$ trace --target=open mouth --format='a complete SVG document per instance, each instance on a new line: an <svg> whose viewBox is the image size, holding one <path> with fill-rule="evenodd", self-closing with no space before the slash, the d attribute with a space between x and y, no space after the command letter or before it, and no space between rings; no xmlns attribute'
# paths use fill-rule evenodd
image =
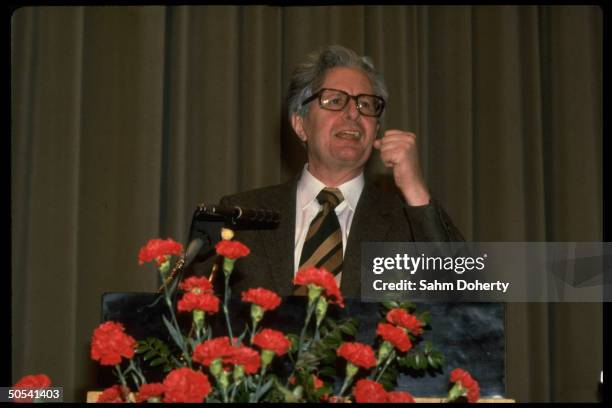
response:
<svg viewBox="0 0 612 408"><path fill-rule="evenodd" d="M361 138L361 134L362 133L357 130L341 130L335 134L336 137L347 140L353 140L357 141Z"/></svg>

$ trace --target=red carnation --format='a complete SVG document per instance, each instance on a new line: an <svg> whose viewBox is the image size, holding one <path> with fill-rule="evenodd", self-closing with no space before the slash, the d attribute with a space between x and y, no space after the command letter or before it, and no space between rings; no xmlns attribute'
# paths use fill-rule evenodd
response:
<svg viewBox="0 0 612 408"><path fill-rule="evenodd" d="M353 390L353 394L357 403L383 403L387 402L387 394L385 390L382 385L374 381L366 379L360 379L356 384Z"/></svg>
<svg viewBox="0 0 612 408"><path fill-rule="evenodd" d="M299 270L295 276L293 281L294 285L300 285L298 286L313 284L325 290L325 296L330 303L338 304L342 308L344 307L343 298L336 281L331 273L324 268L309 267Z"/></svg>
<svg viewBox="0 0 612 408"><path fill-rule="evenodd" d="M193 276L189 278L182 281L179 286L181 289L187 292L201 293L212 292L213 287L210 281L205 277L201 277Z"/></svg>
<svg viewBox="0 0 612 408"><path fill-rule="evenodd" d="M325 384L320 378L313 374L312 375L312 382L314 386L315 391L325 385ZM294 375L292 375L289 379L289 384L294 385L296 380Z"/></svg>
<svg viewBox="0 0 612 408"><path fill-rule="evenodd" d="M94 360L99 360L101 365L115 365L120 364L122 356L131 359L134 355L134 350L137 344L134 338L124 333L124 326L120 323L109 321L98 326L94 331L91 342L91 358Z"/></svg>
<svg viewBox="0 0 612 408"><path fill-rule="evenodd" d="M97 402L100 403L122 403L126 402L124 399L124 395L122 392L122 385L114 385L104 390L98 397ZM126 395L129 394L129 390L126 390Z"/></svg>
<svg viewBox="0 0 612 408"><path fill-rule="evenodd" d="M337 350L337 355L345 359L355 365L367 369L371 368L377 364L377 360L371 346L357 342L344 342Z"/></svg>
<svg viewBox="0 0 612 408"><path fill-rule="evenodd" d="M149 262L155 260L158 266L162 265L167 260L167 256L172 255L181 255L183 249L182 245L169 238L165 240L159 239L152 239L148 241L146 245L141 248L138 256L140 265L146 262Z"/></svg>
<svg viewBox="0 0 612 408"><path fill-rule="evenodd" d="M281 302L281 298L274 292L263 288L255 288L242 292L242 301L246 302L250 302L258 305L265 311L273 310L279 306Z"/></svg>
<svg viewBox="0 0 612 408"><path fill-rule="evenodd" d="M240 346L236 347L232 347L228 357L224 360L229 363L237 366L239 365L244 367L244 371L248 374L252 374L256 373L259 369L261 365L261 359L259 353L253 349L249 347L245 346Z"/></svg>
<svg viewBox="0 0 612 408"><path fill-rule="evenodd" d="M389 311L386 316L387 321L396 325L409 329L412 334L416 336L420 335L423 331L422 327L424 324L413 315L412 315L405 310L400 308L396 308Z"/></svg>
<svg viewBox="0 0 612 408"><path fill-rule="evenodd" d="M136 396L136 402L145 402L151 398L160 398L163 393L164 393L165 389L164 385L161 383L146 383L141 386L137 395Z"/></svg>
<svg viewBox="0 0 612 408"><path fill-rule="evenodd" d="M415 403L414 397L409 393L408 392L398 391L393 391L388 393L387 394L387 402L394 403Z"/></svg>
<svg viewBox="0 0 612 408"><path fill-rule="evenodd" d="M206 375L199 371L195 371L186 367L182 367L171 371L166 377L163 382L165 390L163 402L172 402L170 403L181 402L192 403L203 402L205 397L211 392L211 386Z"/></svg>
<svg viewBox="0 0 612 408"><path fill-rule="evenodd" d="M51 380L47 375L43 374L38 374L34 375L27 375L21 378L12 388L19 389L27 389L29 390L40 389L48 387L51 385ZM33 398L15 398L12 402L25 403L29 403L33 402Z"/></svg>
<svg viewBox="0 0 612 408"><path fill-rule="evenodd" d="M473 403L477 402L480 397L480 392L478 383L475 383L472 387L468 388L466 395L468 402Z"/></svg>
<svg viewBox="0 0 612 408"><path fill-rule="evenodd" d="M283 333L275 330L269 329L264 329L255 335L253 339L253 344L257 345L263 349L274 351L276 355L280 356L284 355L291 346L291 342L287 339Z"/></svg>
<svg viewBox="0 0 612 408"><path fill-rule="evenodd" d="M45 374L38 374L34 375L27 375L21 378L12 388L19 388L38 389L45 388L50 386L51 382L50 378Z"/></svg>
<svg viewBox="0 0 612 408"><path fill-rule="evenodd" d="M325 385L324 382L315 375L313 373L312 378L313 376L313 382L315 392L317 390ZM322 395L321 394L320 400L324 401L328 401L329 397L329 395L330 394L326 393Z"/></svg>
<svg viewBox="0 0 612 408"><path fill-rule="evenodd" d="M449 382L456 383L456 382L460 382L466 377L471 377L471 375L466 371L460 368L455 368L457 369L452 370L449 377Z"/></svg>
<svg viewBox="0 0 612 408"><path fill-rule="evenodd" d="M216 253L230 259L236 259L247 256L250 252L250 249L239 241L222 240L215 245Z"/></svg>
<svg viewBox="0 0 612 408"><path fill-rule="evenodd" d="M449 382L454 383L459 383L467 391L466 396L469 402L474 403L479 399L480 395L479 385L477 381L473 379L471 375L466 371L460 368L455 368L450 374Z"/></svg>
<svg viewBox="0 0 612 408"><path fill-rule="evenodd" d="M314 374L312 374L314 389L317 390L323 386L324 386L324 382L320 379ZM293 385L297 384L296 383L296 379L295 376L291 376L289 379L289 383Z"/></svg>
<svg viewBox="0 0 612 408"><path fill-rule="evenodd" d="M400 351L405 352L412 348L412 344L409 337L403 329L394 326L390 324L383 323L379 323L377 329L377 335L379 335L385 340L389 342Z"/></svg>
<svg viewBox="0 0 612 408"><path fill-rule="evenodd" d="M232 349L228 336L216 338L204 342L197 345L194 350L192 360L208 367L215 359L222 359L227 356L228 356Z"/></svg>
<svg viewBox="0 0 612 408"><path fill-rule="evenodd" d="M324 386L325 385L323 381L314 374L312 374L313 386L315 391ZM331 401L330 397L329 399L329 394L325 393L327 394L324 394L319 398L323 401L334 402L336 401ZM297 384L296 383L296 379L295 376L291 376L289 379L289 383L293 385Z"/></svg>
<svg viewBox="0 0 612 408"><path fill-rule="evenodd" d="M200 293L188 292L183 295L182 300L179 300L177 307L180 312L189 312L195 310L201 310L205 312L213 313L217 313L219 309L219 299L214 295L210 293Z"/></svg>

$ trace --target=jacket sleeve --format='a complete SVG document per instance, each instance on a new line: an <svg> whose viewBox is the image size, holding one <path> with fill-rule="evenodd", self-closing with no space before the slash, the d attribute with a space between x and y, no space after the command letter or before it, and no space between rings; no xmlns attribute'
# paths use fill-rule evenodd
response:
<svg viewBox="0 0 612 408"><path fill-rule="evenodd" d="M411 206L404 202L403 204L405 213L411 228L414 242L460 242L465 241L464 237L440 205L436 201L432 199L429 204L421 206Z"/></svg>

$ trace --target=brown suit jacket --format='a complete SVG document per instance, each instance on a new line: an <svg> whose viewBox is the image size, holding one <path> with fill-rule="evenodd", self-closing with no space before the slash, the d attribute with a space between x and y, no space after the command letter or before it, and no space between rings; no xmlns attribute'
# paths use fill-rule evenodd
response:
<svg viewBox="0 0 612 408"><path fill-rule="evenodd" d="M367 180L354 215L345 251L342 276L340 289L345 297L359 298L361 293L360 259L361 243L366 241L391 242L417 241L422 242L464 241L463 237L443 210L434 202L426 206L416 207L408 206L398 194L382 191ZM297 177L287 183L258 189L223 197L220 204L224 206L241 206L247 208L265 208L280 211L280 223L277 229L237 231L235 238L249 247L251 252L248 256L237 261L230 282L233 294L250 288L263 287L273 290L282 296L291 295L294 289L292 282L294 266L295 217Z"/></svg>

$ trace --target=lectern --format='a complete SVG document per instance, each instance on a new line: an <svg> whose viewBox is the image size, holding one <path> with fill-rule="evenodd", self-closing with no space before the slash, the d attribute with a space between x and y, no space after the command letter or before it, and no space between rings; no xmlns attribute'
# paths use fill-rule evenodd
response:
<svg viewBox="0 0 612 408"><path fill-rule="evenodd" d="M403 373L398 377L398 390L407 391L418 397L445 396L448 389L448 372L458 367L468 370L479 383L482 397L503 397L505 393L505 306L500 303L462 303L422 302L416 303L418 312L429 310L431 330L425 330L423 338L432 342L433 346L445 355L446 365L439 372ZM123 323L127 333L140 341L148 337L156 337L170 344L171 340L162 320L162 315L169 313L162 297L153 293L106 293L102 299L102 321L110 320ZM345 309L330 306L328 314L338 319L350 316L359 319L359 329L354 340L373 345L376 335L376 327L381 318L379 303L363 303L358 299L345 299ZM266 314L259 327L269 327L288 333L299 333L305 317L305 297L293 296L284 298L280 307ZM238 297L230 300L230 311L233 329L236 335L242 332L245 322L249 320L249 304L242 303ZM227 335L221 311L213 321L213 337Z"/></svg>

